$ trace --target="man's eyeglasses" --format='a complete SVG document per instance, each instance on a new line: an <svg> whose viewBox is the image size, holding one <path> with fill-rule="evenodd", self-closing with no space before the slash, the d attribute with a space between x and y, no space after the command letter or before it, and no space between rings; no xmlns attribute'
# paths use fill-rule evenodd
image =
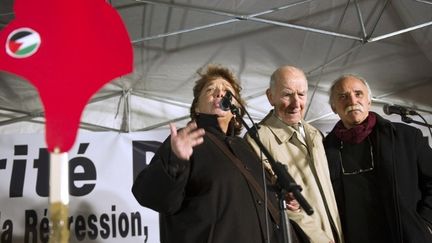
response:
<svg viewBox="0 0 432 243"><path fill-rule="evenodd" d="M342 141L341 142L339 150L339 157L343 175L354 175L366 172L372 171L374 168L374 162L373 149L372 144L369 137L368 138L369 147L368 145L369 154L368 152L359 150L354 150L361 153L359 157L357 156L359 155L351 152L353 151L344 153L344 157L342 153L344 149L344 145ZM365 152L371 157L364 156ZM344 162L343 158L345 158L345 167Z"/></svg>

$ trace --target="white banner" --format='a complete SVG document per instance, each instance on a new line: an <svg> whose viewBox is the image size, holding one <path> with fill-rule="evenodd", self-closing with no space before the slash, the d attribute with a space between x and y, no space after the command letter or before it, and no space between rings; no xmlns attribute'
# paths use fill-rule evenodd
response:
<svg viewBox="0 0 432 243"><path fill-rule="evenodd" d="M131 188L134 178L147 164L160 144L168 135L168 130L124 134L111 132L80 132L73 148L68 152L69 168L70 201L69 205L70 227L71 242L138 242L159 243L158 213L143 207L137 203L131 192ZM48 192L49 164L49 155L46 149L44 134L29 134L25 135L1 135L0 140L0 243L25 243L48 242L49 216Z"/></svg>

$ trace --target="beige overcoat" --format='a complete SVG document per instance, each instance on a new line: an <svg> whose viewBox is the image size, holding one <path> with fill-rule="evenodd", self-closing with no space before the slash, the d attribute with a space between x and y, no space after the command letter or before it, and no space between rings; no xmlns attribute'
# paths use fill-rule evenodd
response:
<svg viewBox="0 0 432 243"><path fill-rule="evenodd" d="M258 130L259 139L272 155L275 160L287 165L289 174L293 177L296 183L302 187L302 194L312 207L314 211L313 215L308 216L304 210L297 212L286 210L289 218L297 223L307 235L312 243L324 243L334 241L332 230L332 226L337 233L339 239L338 242L343 242L340 220L330 178L327 160L322 142L323 137L319 130L308 124L303 121L303 126L305 134L305 138L296 130L292 126L288 126L271 111L260 123L260 127ZM263 156L263 160L267 167L269 166L268 161L261 153L255 142L247 135L246 140L250 143L259 156Z"/></svg>

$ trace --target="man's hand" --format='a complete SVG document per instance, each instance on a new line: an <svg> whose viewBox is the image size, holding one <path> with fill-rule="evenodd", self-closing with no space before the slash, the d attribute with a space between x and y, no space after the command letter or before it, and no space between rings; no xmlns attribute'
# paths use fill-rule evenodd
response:
<svg viewBox="0 0 432 243"><path fill-rule="evenodd" d="M300 212L301 210L300 205L296 199L295 198L293 194L294 193L287 193L285 198L286 204L287 209L293 212Z"/></svg>

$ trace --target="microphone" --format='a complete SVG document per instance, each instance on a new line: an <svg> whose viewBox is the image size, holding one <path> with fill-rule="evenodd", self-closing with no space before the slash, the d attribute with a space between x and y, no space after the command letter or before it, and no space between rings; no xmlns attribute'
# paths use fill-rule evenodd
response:
<svg viewBox="0 0 432 243"><path fill-rule="evenodd" d="M414 110L400 106L396 105L392 105L386 104L383 106L383 110L386 115L395 114L402 115L400 116L413 115L418 115L418 113Z"/></svg>
<svg viewBox="0 0 432 243"><path fill-rule="evenodd" d="M222 98L220 102L219 101L219 106L222 110L226 111L230 110L232 98L233 95L228 89L225 94Z"/></svg>

